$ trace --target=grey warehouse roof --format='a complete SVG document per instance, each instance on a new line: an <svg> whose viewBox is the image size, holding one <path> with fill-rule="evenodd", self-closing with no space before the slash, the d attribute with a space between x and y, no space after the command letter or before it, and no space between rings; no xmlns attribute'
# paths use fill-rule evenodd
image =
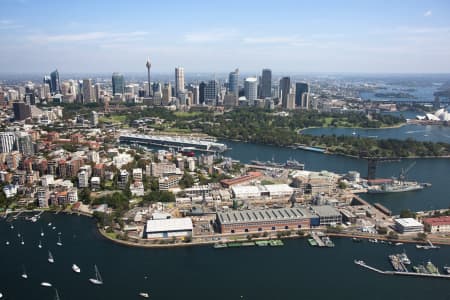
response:
<svg viewBox="0 0 450 300"><path fill-rule="evenodd" d="M236 211L224 212L217 212L217 216L221 224L233 224L269 221L293 220L306 219L311 217L309 212L301 208L283 208L281 209L271 209L249 210Z"/></svg>

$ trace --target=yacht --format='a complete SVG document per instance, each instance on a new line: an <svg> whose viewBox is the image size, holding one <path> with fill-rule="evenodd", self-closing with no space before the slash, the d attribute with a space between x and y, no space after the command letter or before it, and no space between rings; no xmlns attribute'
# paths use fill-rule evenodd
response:
<svg viewBox="0 0 450 300"><path fill-rule="evenodd" d="M41 286L46 287L52 287L52 284L48 282L41 282Z"/></svg>
<svg viewBox="0 0 450 300"><path fill-rule="evenodd" d="M49 228L52 224L50 221L48 224Z"/></svg>
<svg viewBox="0 0 450 300"><path fill-rule="evenodd" d="M5 244L8 245L11 243L8 241L6 241Z"/></svg>
<svg viewBox="0 0 450 300"><path fill-rule="evenodd" d="M80 273L81 271L79 267L75 264L72 265L72 270L77 273Z"/></svg>
<svg viewBox="0 0 450 300"><path fill-rule="evenodd" d="M39 241L38 248L42 248L42 245L40 239Z"/></svg>
<svg viewBox="0 0 450 300"><path fill-rule="evenodd" d="M94 284L98 285L102 285L103 283L101 276L96 265L94 265L95 271L95 278L90 278L89 281Z"/></svg>
<svg viewBox="0 0 450 300"><path fill-rule="evenodd" d="M3 297L3 294L1 292L0 294L0 299L4 298Z"/></svg>
<svg viewBox="0 0 450 300"><path fill-rule="evenodd" d="M52 230L55 230L57 228L54 226L53 225Z"/></svg>
<svg viewBox="0 0 450 300"><path fill-rule="evenodd" d="M144 292L140 292L142 293L139 293L139 297L140 296L144 298L149 298L149 294Z"/></svg>
<svg viewBox="0 0 450 300"><path fill-rule="evenodd" d="M28 276L25 269L25 268L24 264L22 267L23 269L23 274L22 272L21 276L23 279L28 279Z"/></svg>
<svg viewBox="0 0 450 300"><path fill-rule="evenodd" d="M62 242L61 241L60 236L58 236L58 242L56 243L58 246L62 246Z"/></svg>
<svg viewBox="0 0 450 300"><path fill-rule="evenodd" d="M41 233L40 234L42 238L44 235L44 233L42 227L41 228Z"/></svg>
<svg viewBox="0 0 450 300"><path fill-rule="evenodd" d="M22 236L21 239L21 245L24 245L24 241Z"/></svg>
<svg viewBox="0 0 450 300"><path fill-rule="evenodd" d="M14 227L11 223L10 229L14 229Z"/></svg>
<svg viewBox="0 0 450 300"><path fill-rule="evenodd" d="M50 263L54 263L54 259L50 251L47 253L49 254L48 261Z"/></svg>

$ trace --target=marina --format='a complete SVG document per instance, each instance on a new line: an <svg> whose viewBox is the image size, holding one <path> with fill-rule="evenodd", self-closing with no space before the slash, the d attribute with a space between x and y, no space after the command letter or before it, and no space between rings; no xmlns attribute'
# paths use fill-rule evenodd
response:
<svg viewBox="0 0 450 300"><path fill-rule="evenodd" d="M376 268L368 265L362 260L354 260L354 263L362 267L378 273L380 274L389 275L400 275L405 276L422 277L433 278L450 279L450 275L437 274L433 273L414 272L404 271L383 271Z"/></svg>

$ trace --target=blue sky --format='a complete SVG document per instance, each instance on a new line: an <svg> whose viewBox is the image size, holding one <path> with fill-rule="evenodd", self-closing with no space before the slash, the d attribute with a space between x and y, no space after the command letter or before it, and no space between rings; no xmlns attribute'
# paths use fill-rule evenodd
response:
<svg viewBox="0 0 450 300"><path fill-rule="evenodd" d="M266 1L259 0L193 1L170 0L162 1L108 1L86 0L70 1L0 0L0 72L48 72L57 67L62 72L132 72L145 70L145 61L148 55L152 61L152 71L160 73L173 72L173 68L178 65L185 67L186 72L225 72L238 67L245 72L258 71L264 67L270 67L276 72L306 73L311 72L418 73L450 73L450 1L385 1L381 0L367 1L294 1L288 0Z"/></svg>

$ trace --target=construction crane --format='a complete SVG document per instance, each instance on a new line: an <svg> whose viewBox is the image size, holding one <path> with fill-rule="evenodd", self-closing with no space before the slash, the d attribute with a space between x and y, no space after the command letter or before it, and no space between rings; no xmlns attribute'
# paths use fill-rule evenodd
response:
<svg viewBox="0 0 450 300"><path fill-rule="evenodd" d="M416 162L415 160L414 162L413 162L405 169L402 168L398 179L400 181L405 181L407 173L415 166Z"/></svg>

